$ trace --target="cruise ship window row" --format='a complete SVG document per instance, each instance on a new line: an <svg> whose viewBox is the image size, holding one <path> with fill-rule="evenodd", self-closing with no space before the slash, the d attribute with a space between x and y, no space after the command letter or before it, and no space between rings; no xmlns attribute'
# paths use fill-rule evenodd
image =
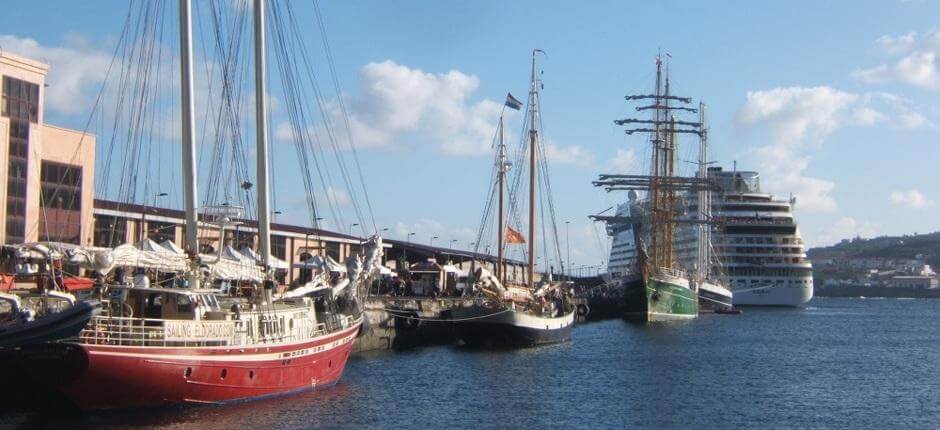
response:
<svg viewBox="0 0 940 430"><path fill-rule="evenodd" d="M808 261L799 257L787 258L765 257L755 258L757 257L730 257L728 258L723 258L723 260L729 263L754 264L755 265L778 264L798 264L805 263Z"/></svg>
<svg viewBox="0 0 940 430"><path fill-rule="evenodd" d="M794 237L785 237L779 238L771 236L751 236L741 237L725 236L723 241L715 243L717 244L785 244L801 245L804 243L801 239Z"/></svg>
<svg viewBox="0 0 940 430"><path fill-rule="evenodd" d="M812 269L808 268L755 268L751 267L747 268L741 268L733 267L724 269L725 275L736 277L779 277L783 278L804 277L812 277Z"/></svg>
<svg viewBox="0 0 940 430"><path fill-rule="evenodd" d="M752 247L730 246L727 245L714 247L720 252L727 254L756 254L772 256L777 255L798 255L802 256L806 254L801 247L787 247L781 246L777 247L773 246L756 246Z"/></svg>

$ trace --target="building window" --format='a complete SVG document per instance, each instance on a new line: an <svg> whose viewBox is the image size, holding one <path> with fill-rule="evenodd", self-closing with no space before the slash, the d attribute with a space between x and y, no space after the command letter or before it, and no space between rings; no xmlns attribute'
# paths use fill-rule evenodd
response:
<svg viewBox="0 0 940 430"><path fill-rule="evenodd" d="M175 242L176 236L176 225L172 223L147 220L146 228L147 232L147 238L148 238L158 243L162 243L166 241Z"/></svg>
<svg viewBox="0 0 940 430"><path fill-rule="evenodd" d="M25 241L25 221L28 155L29 131L29 122L21 119L11 119L9 130L9 145L7 195L6 243L21 243Z"/></svg>
<svg viewBox="0 0 940 430"><path fill-rule="evenodd" d="M339 257L340 251L340 244L337 242L325 241L324 243L325 247L326 255L338 261L341 258Z"/></svg>
<svg viewBox="0 0 940 430"><path fill-rule="evenodd" d="M21 120L36 123L38 122L39 88L37 84L31 83L4 75L2 83L2 96L0 96L0 115L16 120Z"/></svg>
<svg viewBox="0 0 940 430"><path fill-rule="evenodd" d="M42 161L40 175L40 201L39 240L80 244L81 229L82 185L82 167L78 166L46 161Z"/></svg>
<svg viewBox="0 0 940 430"><path fill-rule="evenodd" d="M271 235L271 253L273 256L282 260L286 260L287 239L285 236Z"/></svg>
<svg viewBox="0 0 940 430"><path fill-rule="evenodd" d="M95 217L93 245L103 247L115 247L124 243L126 238L127 226L127 219L112 216L100 215Z"/></svg>
<svg viewBox="0 0 940 430"><path fill-rule="evenodd" d="M224 244L238 250L245 248L255 249L255 233L235 230L225 230Z"/></svg>

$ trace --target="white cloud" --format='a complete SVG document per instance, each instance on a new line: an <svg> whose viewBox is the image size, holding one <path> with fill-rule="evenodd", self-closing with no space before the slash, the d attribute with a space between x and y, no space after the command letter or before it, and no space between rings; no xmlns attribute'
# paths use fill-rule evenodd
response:
<svg viewBox="0 0 940 430"><path fill-rule="evenodd" d="M833 244L845 239L850 239L856 237L871 238L881 233L881 228L879 224L869 221L864 221L860 222L851 217L844 217L837 220L833 223L824 227L814 235L809 235L812 239L809 246L825 246Z"/></svg>
<svg viewBox="0 0 940 430"><path fill-rule="evenodd" d="M544 147L545 155L550 163L556 164L567 164L583 166L589 166L593 165L595 159L593 153L582 147L577 145L561 147L548 140L543 141Z"/></svg>
<svg viewBox="0 0 940 430"><path fill-rule="evenodd" d="M100 84L104 78L111 59L110 53L97 50L81 37L72 35L66 39L67 46L43 46L34 39L18 37L14 35L0 35L0 47L5 51L50 64L50 69L46 81L48 86L45 90L47 108L64 114L75 114L88 111Z"/></svg>
<svg viewBox="0 0 940 430"><path fill-rule="evenodd" d="M637 169L639 169L639 162L634 149L630 148L631 149L617 149L613 157L608 161L604 167L612 173L624 174L625 173L636 173Z"/></svg>
<svg viewBox="0 0 940 430"><path fill-rule="evenodd" d="M903 128L910 129L914 129L922 127L928 123L927 119L922 114L915 112L907 112L899 115L898 118L898 124Z"/></svg>
<svg viewBox="0 0 940 430"><path fill-rule="evenodd" d="M896 206L911 208L923 208L933 206L934 202L930 200L920 191L915 189L912 189L907 191L895 191L891 193L890 198L892 203Z"/></svg>
<svg viewBox="0 0 940 430"><path fill-rule="evenodd" d="M776 193L794 193L801 208L811 212L832 212L839 206L831 195L836 183L825 179L805 176L805 172L809 166L813 149L822 145L826 137L844 126L869 126L890 119L905 128L915 128L926 124L926 118L912 110L905 99L887 93L850 93L826 86L813 87L784 87L761 91L748 92L746 101L737 114L737 124L747 130L769 130L768 143L753 152L764 176L769 179L763 183Z"/></svg>
<svg viewBox="0 0 940 430"><path fill-rule="evenodd" d="M351 204L351 200L349 194L344 190L335 188L329 185L325 190L327 198L331 200L336 206L347 206Z"/></svg>
<svg viewBox="0 0 940 430"><path fill-rule="evenodd" d="M494 135L501 104L488 99L475 102L469 101L480 85L478 77L455 70L436 74L398 64L390 60L368 63L360 71L361 93L351 101L349 114L350 125L358 147L378 147L389 146L405 140L429 143L441 152L453 155L472 155L489 153Z"/></svg>
<svg viewBox="0 0 940 430"><path fill-rule="evenodd" d="M920 37L914 32L899 36L885 35L876 40L876 44L885 52L894 57L899 57L890 63L884 63L870 68L855 70L850 76L867 83L875 83L898 82L929 89L940 89L940 34L939 30L933 30Z"/></svg>
<svg viewBox="0 0 940 430"><path fill-rule="evenodd" d="M889 54L899 54L907 52L915 46L917 32L910 32L901 36L883 35L876 40L876 43L880 49Z"/></svg>
<svg viewBox="0 0 940 430"><path fill-rule="evenodd" d="M755 154L763 175L769 179L764 185L780 193L794 193L802 209L815 212L828 212L837 209L837 203L830 194L836 184L827 180L803 176L809 164L808 149L811 142L819 142L846 122L866 120L858 116L859 108L869 119L881 114L873 109L858 104L860 96L827 87L787 87L761 91L748 92L746 102L737 114L737 124L746 127L769 127L771 131L771 143L756 149Z"/></svg>

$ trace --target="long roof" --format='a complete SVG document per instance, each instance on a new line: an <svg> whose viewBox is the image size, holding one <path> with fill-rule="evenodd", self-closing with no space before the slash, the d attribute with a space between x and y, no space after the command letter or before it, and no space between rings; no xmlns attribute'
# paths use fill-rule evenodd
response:
<svg viewBox="0 0 940 430"><path fill-rule="evenodd" d="M185 213L183 210L144 205L132 203L126 203L109 200L99 199L94 199L94 205L95 209L99 209L141 214L145 211L149 215L159 216L178 220L179 223L183 223L185 219ZM317 228L278 223L271 223L271 227L272 231L277 231L307 235L314 237L319 236L330 238L344 239L348 241L363 241L363 238L346 234ZM235 219L243 226L250 228L257 229L257 221L249 219ZM205 221L209 219L203 214L199 214L200 221Z"/></svg>
<svg viewBox="0 0 940 430"><path fill-rule="evenodd" d="M383 239L385 243L390 243L396 248L412 250L427 254L460 257L490 262L495 262L498 257L492 255L470 251L453 249L449 248L426 245L412 242L408 242L395 239ZM523 265L528 263L512 259L504 258L504 264Z"/></svg>

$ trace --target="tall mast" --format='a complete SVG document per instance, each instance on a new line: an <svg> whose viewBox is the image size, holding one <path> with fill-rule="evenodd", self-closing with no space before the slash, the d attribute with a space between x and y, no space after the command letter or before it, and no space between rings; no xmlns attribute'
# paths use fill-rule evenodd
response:
<svg viewBox="0 0 940 430"><path fill-rule="evenodd" d="M537 165L536 160L537 154L536 107L537 87L535 70L535 56L539 49L534 49L532 53L531 84L529 102L530 100L530 171L529 208L528 255L529 259L528 264L528 282L530 288L534 288L535 262L535 223L536 193Z"/></svg>
<svg viewBox="0 0 940 430"><path fill-rule="evenodd" d="M657 218L661 215L657 210L659 206L659 201L658 178L660 174L661 153L660 149L664 143L664 137L662 131L662 123L664 120L661 109L656 108L654 111L655 130L652 139L653 146L650 179L649 183L651 228L650 231L650 246L651 260L653 267L657 267L658 263L658 247L659 243L658 232L655 226L659 224ZM657 57L656 64L657 68L656 73L656 81L654 105L658 105L663 103L662 94L662 63L660 57Z"/></svg>
<svg viewBox="0 0 940 430"><path fill-rule="evenodd" d="M265 27L265 15L264 0L254 0L254 41L256 117L257 151L258 213L257 215L259 238L259 252L263 266L267 268L270 261L270 227L268 153L266 110L266 97L265 84L266 80L265 53L265 41L264 37Z"/></svg>
<svg viewBox="0 0 940 430"><path fill-rule="evenodd" d="M196 211L198 194L197 187L195 135L194 130L193 69L191 7L190 0L179 0L179 13L181 72L181 115L182 167L185 214L185 239L184 248L189 257L193 259L199 254L198 237L198 220ZM189 274L190 287L198 288L199 280L197 270L191 270Z"/></svg>
<svg viewBox="0 0 940 430"><path fill-rule="evenodd" d="M498 212L498 254L496 274L501 284L505 283L503 272L504 238L505 231L504 224L504 177L506 170L506 163L504 149L504 142L503 117L501 114L499 122L499 142L497 163L498 173L498 185L499 189L498 194Z"/></svg>
<svg viewBox="0 0 940 430"><path fill-rule="evenodd" d="M711 195L709 190L702 190L698 191L698 218L700 222L698 225L699 230L698 241L698 256L699 274L704 279L708 278L710 274L709 252L710 250L710 226L704 223L710 218L711 205L710 200ZM699 107L699 122L702 124L700 137L698 177L703 180L707 179L707 127L705 127L705 104L700 102Z"/></svg>

